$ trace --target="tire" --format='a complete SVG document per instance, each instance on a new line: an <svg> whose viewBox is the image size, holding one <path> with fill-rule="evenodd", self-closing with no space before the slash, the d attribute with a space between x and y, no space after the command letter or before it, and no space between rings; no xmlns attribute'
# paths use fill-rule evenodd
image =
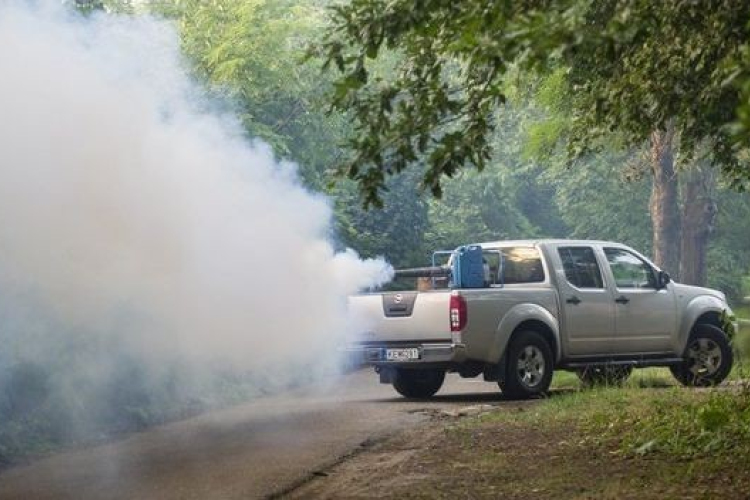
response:
<svg viewBox="0 0 750 500"><path fill-rule="evenodd" d="M445 376L445 371L440 369L397 369L396 377L393 386L398 393L407 398L421 399L430 398L440 389L443 384Z"/></svg>
<svg viewBox="0 0 750 500"><path fill-rule="evenodd" d="M729 339L721 329L713 325L707 324L697 324L693 329L683 356L684 360L682 364L671 366L670 369L674 377L683 385L697 387L706 387L720 384L730 373L733 363L733 354Z"/></svg>
<svg viewBox="0 0 750 500"><path fill-rule="evenodd" d="M576 371L577 376L585 386L617 386L621 385L626 381L633 371L633 367L629 365L591 365Z"/></svg>
<svg viewBox="0 0 750 500"><path fill-rule="evenodd" d="M552 379L554 363L552 351L548 343L541 334L535 331L527 330L516 333L513 337L508 348L505 366L505 374L498 383L504 395L511 399L525 399L546 394L549 388Z"/></svg>

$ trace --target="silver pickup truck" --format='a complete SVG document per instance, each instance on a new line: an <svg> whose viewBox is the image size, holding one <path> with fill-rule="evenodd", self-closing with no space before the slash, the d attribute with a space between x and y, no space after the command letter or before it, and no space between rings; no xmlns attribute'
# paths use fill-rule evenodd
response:
<svg viewBox="0 0 750 500"><path fill-rule="evenodd" d="M685 385L702 386L718 384L728 376L733 362L731 338L736 327L724 294L716 290L678 284L641 254L622 244L599 241L552 240L491 242L462 247L450 253L447 263L428 272L429 290L361 294L350 298L350 312L359 320L363 330L348 343L347 350L358 362L373 365L382 383L390 383L403 397L429 398L441 388L446 372L456 372L463 377L483 376L485 380L496 382L508 398L526 398L547 392L555 369L576 371L584 383L622 382L635 367L668 366L678 381Z"/></svg>

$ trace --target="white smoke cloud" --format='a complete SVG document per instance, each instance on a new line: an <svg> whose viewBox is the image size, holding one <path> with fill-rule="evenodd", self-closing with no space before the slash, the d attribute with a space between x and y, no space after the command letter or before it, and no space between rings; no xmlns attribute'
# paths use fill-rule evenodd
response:
<svg viewBox="0 0 750 500"><path fill-rule="evenodd" d="M82 20L56 7L32 8L0 0L0 301L0 339L5 347L0 355L0 365L23 359L42 360L56 356L72 335L81 342L126 352L140 360L159 361L165 355L195 363L225 363L238 368L303 365L330 354L347 328L345 308L347 294L389 280L392 271L382 260L361 261L352 250L337 254L329 240L332 213L328 200L301 187L294 165L277 161L266 144L247 141L235 119L207 111L211 106L198 98L200 91L184 74L176 35L168 24L151 19L100 17ZM80 380L99 377L110 368L87 367Z"/></svg>

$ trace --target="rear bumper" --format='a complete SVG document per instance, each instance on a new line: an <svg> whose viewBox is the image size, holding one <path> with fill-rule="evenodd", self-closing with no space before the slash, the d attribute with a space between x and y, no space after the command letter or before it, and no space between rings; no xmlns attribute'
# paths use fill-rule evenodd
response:
<svg viewBox="0 0 750 500"><path fill-rule="evenodd" d="M386 343L375 345L371 344L363 345L350 344L345 349L346 354L352 362L359 364L381 366L398 366L440 363L460 363L466 359L465 346L461 344L446 342L444 343L417 343L390 345ZM419 359L415 359L395 361L388 361L386 355L387 349L402 349L404 348L417 348L420 354Z"/></svg>

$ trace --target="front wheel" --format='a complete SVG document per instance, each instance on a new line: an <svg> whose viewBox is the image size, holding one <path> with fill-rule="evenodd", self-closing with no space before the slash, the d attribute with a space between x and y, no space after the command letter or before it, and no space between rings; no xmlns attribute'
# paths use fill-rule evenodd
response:
<svg viewBox="0 0 750 500"><path fill-rule="evenodd" d="M684 360L682 364L670 367L671 372L678 381L684 385L689 386L703 387L716 385L720 383L728 376L733 364L733 354L729 340L724 332L716 326L708 324L698 324L693 328L684 356Z"/></svg>
<svg viewBox="0 0 750 500"><path fill-rule="evenodd" d="M524 399L545 394L549 388L552 379L554 362L551 348L543 336L534 331L527 330L519 332L512 337L507 353L507 360L505 368L505 375L498 383L503 393L511 399Z"/></svg>
<svg viewBox="0 0 750 500"><path fill-rule="evenodd" d="M393 386L398 393L405 397L410 398L422 399L431 397L440 389L444 381L445 375L445 371L440 369L398 369L396 375Z"/></svg>

